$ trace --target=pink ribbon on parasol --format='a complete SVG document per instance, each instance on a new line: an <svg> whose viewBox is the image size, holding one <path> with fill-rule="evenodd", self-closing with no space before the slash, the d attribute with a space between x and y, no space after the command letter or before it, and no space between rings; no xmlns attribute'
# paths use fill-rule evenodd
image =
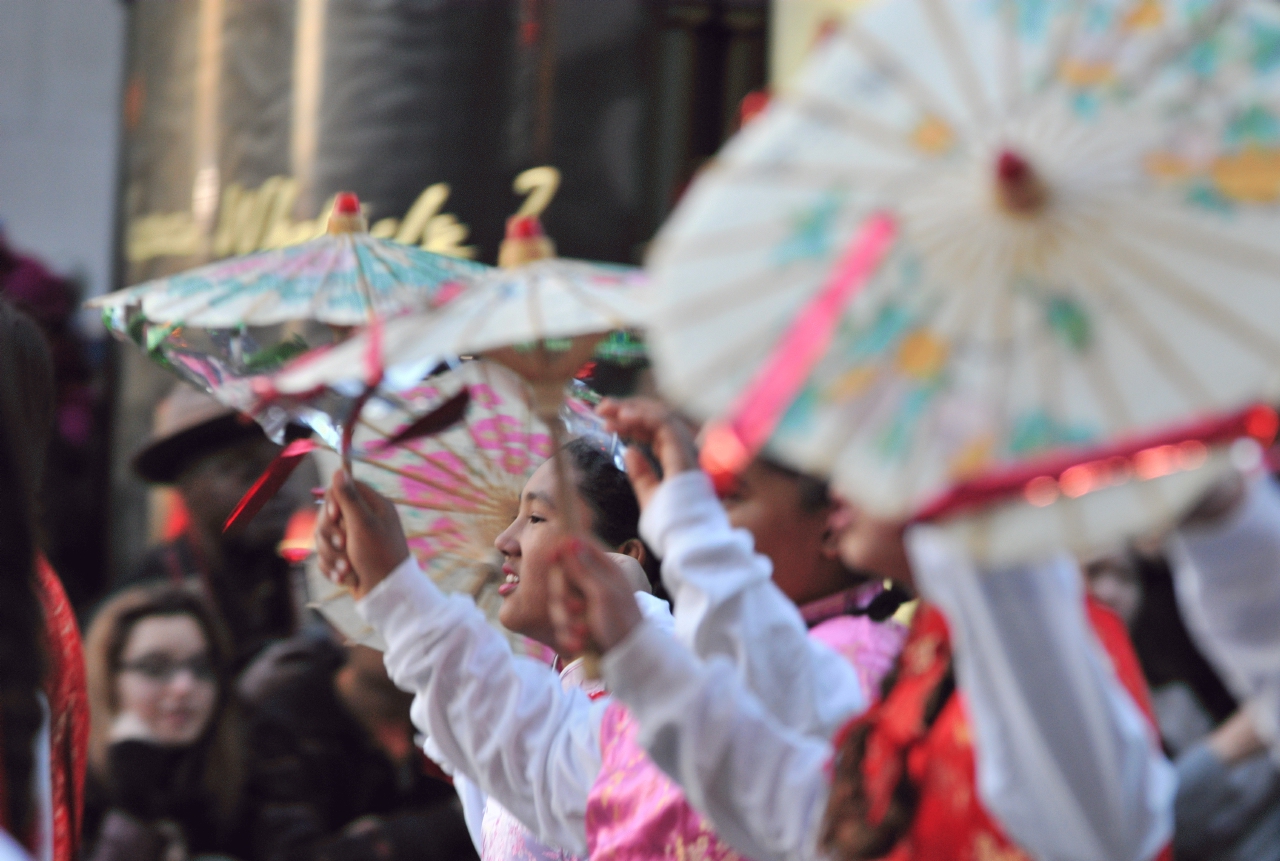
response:
<svg viewBox="0 0 1280 861"><path fill-rule="evenodd" d="M736 401L726 421L708 424L700 454L700 465L712 478L718 492L727 493L733 480L763 446L803 385L806 378L829 345L843 312L876 271L892 245L897 233L896 221L889 214L879 213L867 220L852 240L819 293L805 306L786 332L771 355Z"/></svg>

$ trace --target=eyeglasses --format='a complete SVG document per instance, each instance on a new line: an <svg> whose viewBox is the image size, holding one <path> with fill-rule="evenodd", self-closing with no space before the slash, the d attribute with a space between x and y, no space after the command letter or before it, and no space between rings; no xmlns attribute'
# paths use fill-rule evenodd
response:
<svg viewBox="0 0 1280 861"><path fill-rule="evenodd" d="M137 660L122 664L121 671L134 672L153 682L166 685L183 670L189 671L195 679L201 681L216 681L216 675L213 665L207 655L199 655L184 661L173 661L164 656L145 656Z"/></svg>

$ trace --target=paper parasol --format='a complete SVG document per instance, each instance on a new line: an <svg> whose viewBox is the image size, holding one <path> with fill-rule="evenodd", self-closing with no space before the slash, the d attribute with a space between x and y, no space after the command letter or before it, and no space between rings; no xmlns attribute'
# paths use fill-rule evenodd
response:
<svg viewBox="0 0 1280 861"><path fill-rule="evenodd" d="M478 360L432 378L391 401L380 395L369 401L357 433L353 474L395 501L412 550L424 570L445 591L470 593L495 627L501 600L499 594L501 557L492 542L516 517L521 492L529 475L552 453L551 433L529 410L523 383L504 367ZM351 640L381 649L386 647L356 613L349 591L326 580L312 564L308 569L308 591L313 604ZM589 409L592 392L575 383L560 418L571 436L592 438L621 463L621 446ZM465 390L470 394L463 422L439 434L389 446L418 415L430 414ZM542 647L507 631L514 648L528 654L542 654ZM333 452L318 452L331 458L327 472L338 466Z"/></svg>
<svg viewBox="0 0 1280 861"><path fill-rule="evenodd" d="M273 378L274 389L284 395L315 390L353 376L353 369L366 364L368 355L380 354L384 366L415 364L425 358L443 355L481 355L514 371L528 387L533 412L549 429L553 451L565 440L559 417L564 401L564 389L581 366L590 359L597 343L611 331L635 326L640 316L634 288L641 280L641 272L632 268L552 258L554 251L535 216L511 217L499 258L502 268L473 279L466 290L436 314L404 316L316 355L302 357ZM555 459L558 503L571 533L583 527L576 520L567 468L562 458ZM585 655L588 677L596 677L595 660L590 652Z"/></svg>
<svg viewBox="0 0 1280 861"><path fill-rule="evenodd" d="M308 242L221 261L102 296L87 303L91 307L137 313L151 323L221 329L245 326L273 326L292 320L308 319L342 327L365 325L376 317L386 317L423 308L439 285L484 271L487 267L475 262L429 252L413 246L371 236L364 229L355 195L345 194L338 197L328 233Z"/></svg>
<svg viewBox="0 0 1280 861"><path fill-rule="evenodd" d="M514 345L528 345L530 354L539 341L568 341L579 336L590 336L592 344L611 330L634 326L639 316L634 287L642 281L639 269L551 257L513 269L493 269L469 280L466 290L439 311L427 314L410 314L386 322L381 331L381 355L385 366L410 365L435 356L479 354ZM314 356L300 357L272 379L274 387L283 394L305 392L336 381L361 378L364 357L369 353L369 335L361 334ZM589 348L569 369L566 379L592 354Z"/></svg>
<svg viewBox="0 0 1280 861"><path fill-rule="evenodd" d="M492 542L517 516L521 491L529 475L552 453L550 432L529 410L521 382L502 367L478 360L430 379L390 401L376 396L366 405L354 438L353 474L395 502L412 551L425 571L444 591L468 593L497 626L501 557ZM309 590L318 608L351 639L381 648L380 644L356 614L349 593L316 573L309 574ZM442 433L391 446L384 444L417 416L431 411L465 388L470 392L465 420Z"/></svg>
<svg viewBox="0 0 1280 861"><path fill-rule="evenodd" d="M803 469L833 473L837 489L882 515L907 516L961 483L1017 468L1040 456L1074 450L1081 462L1172 426L1217 426L1253 401L1276 395L1280 363L1280 7L1263 2L1005 2L889 0L855 14L820 47L792 92L781 95L706 168L658 239L649 264L657 300L648 339L658 381L666 395L701 418L721 417L733 437L769 436L769 450ZM1079 482L1054 472L1011 520L996 509L968 518L977 552L993 557L1019 555L1058 540L1095 545L1170 518L1205 479L1182 469L1206 461L1193 455L1165 469L1179 474L1146 483L1132 461ZM874 259L876 233L893 241L886 258L859 274L858 255ZM1144 513L1119 527L1112 502L1118 493ZM751 410L771 398L787 411Z"/></svg>
<svg viewBox="0 0 1280 861"><path fill-rule="evenodd" d="M465 303L451 303L448 314L411 315L385 329L369 332L333 350L299 360L273 381L278 392L287 396L360 375L351 373L371 355L381 356L383 367L414 365L437 356L485 354L516 371L534 391L535 411L546 421L558 414L563 387L592 355L595 344L609 332L635 326L639 317L634 288L643 279L639 269L555 258L555 245L544 233L539 218L559 187L560 174L554 167L542 166L522 172L513 183L514 192L529 195L517 213L509 219L498 257L499 268L470 279Z"/></svg>
<svg viewBox="0 0 1280 861"><path fill-rule="evenodd" d="M349 329L383 317L436 306L455 294L462 278L484 271L489 267L368 235L355 194L338 195L328 234L305 243L224 261L106 295L87 303L102 309L108 329L120 338L134 342L153 358L230 406L254 414L271 436L277 436L290 416L286 409L263 410L255 385L256 379L306 351L341 339Z"/></svg>

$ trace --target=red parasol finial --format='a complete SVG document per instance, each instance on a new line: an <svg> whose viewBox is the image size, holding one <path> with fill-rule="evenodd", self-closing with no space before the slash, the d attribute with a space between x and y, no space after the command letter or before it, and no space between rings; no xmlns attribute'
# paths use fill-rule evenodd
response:
<svg viewBox="0 0 1280 861"><path fill-rule="evenodd" d="M996 163L996 180L995 187L997 204L1010 215L1026 216L1038 214L1049 202L1049 190L1029 162L1020 154L1008 149L1001 151Z"/></svg>
<svg viewBox="0 0 1280 861"><path fill-rule="evenodd" d="M331 234L362 232L367 230L367 224L362 213L359 198L354 192L341 192L335 196L332 211L329 218L327 232Z"/></svg>
<svg viewBox="0 0 1280 861"><path fill-rule="evenodd" d="M335 214L350 215L354 215L360 213L360 205L358 197L355 193L349 192L342 192L337 195L335 199L334 210Z"/></svg>
<svg viewBox="0 0 1280 861"><path fill-rule="evenodd" d="M555 256L555 247L552 241L546 236L538 216L516 214L507 220L505 237L499 249L498 265L503 268L513 268L539 260Z"/></svg>
<svg viewBox="0 0 1280 861"><path fill-rule="evenodd" d="M506 230L506 238L513 239L530 239L546 235L539 220L536 216L521 216L517 215L508 219Z"/></svg>

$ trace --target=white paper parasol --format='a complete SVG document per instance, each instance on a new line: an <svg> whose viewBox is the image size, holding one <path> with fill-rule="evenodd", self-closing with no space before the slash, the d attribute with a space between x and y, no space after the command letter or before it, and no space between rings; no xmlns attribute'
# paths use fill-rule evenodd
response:
<svg viewBox="0 0 1280 861"><path fill-rule="evenodd" d="M634 325L640 315L634 292L642 277L638 269L550 257L510 270L496 268L468 281L465 291L437 313L407 315L385 323L381 335L383 365L412 365L439 356L480 354L493 349L548 340L565 340L584 335L602 336L609 331ZM318 355L301 357L275 377L272 384L282 393L304 392L345 379L360 379L369 350L368 334L359 335Z"/></svg>
<svg viewBox="0 0 1280 861"><path fill-rule="evenodd" d="M1160 481L1143 482L1132 458L1152 433L1176 425L1205 427L1277 392L1280 364L1280 7L1268 2L886 0L857 13L819 49L796 85L742 132L702 174L658 240L650 262L657 300L648 339L660 388L701 418L735 417L790 357L774 348L805 340L791 325L816 300L873 217L885 216L898 234L890 252L835 324L833 338L793 395L769 441L770 451L805 469L834 474L838 489L882 515L907 516L958 484L1065 451L1136 449L1089 481L1042 484L1033 506L987 509L972 536L978 553L1014 556L1048 543L1097 544L1168 519L1204 484L1207 453L1169 461ZM1252 422L1262 440L1273 421Z"/></svg>

